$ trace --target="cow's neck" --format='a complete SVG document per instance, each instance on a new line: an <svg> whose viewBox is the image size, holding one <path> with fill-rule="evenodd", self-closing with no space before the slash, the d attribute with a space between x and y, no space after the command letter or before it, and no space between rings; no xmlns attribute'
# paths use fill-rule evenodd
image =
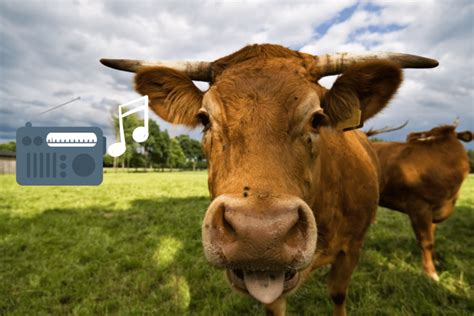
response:
<svg viewBox="0 0 474 316"><path fill-rule="evenodd" d="M320 261L318 265L325 264L342 249L346 246L345 241L338 237L345 234L349 228L344 223L352 222L354 218L360 219L362 228L362 223L368 220L374 214L368 214L371 204L377 204L378 198L378 179L375 160L375 156L371 156L367 149L369 145L355 132L348 132L344 133L333 130L326 130L321 133L321 143L320 154L316 161L315 176L315 198L311 206L314 211L318 229L318 250L320 254Z"/></svg>

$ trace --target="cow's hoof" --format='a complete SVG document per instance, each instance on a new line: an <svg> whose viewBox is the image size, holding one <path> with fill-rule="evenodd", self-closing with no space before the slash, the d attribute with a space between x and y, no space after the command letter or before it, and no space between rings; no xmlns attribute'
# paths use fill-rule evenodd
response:
<svg viewBox="0 0 474 316"><path fill-rule="evenodd" d="M439 282L439 277L437 273L435 272L431 273L428 273L428 277L432 279L433 281L438 282Z"/></svg>

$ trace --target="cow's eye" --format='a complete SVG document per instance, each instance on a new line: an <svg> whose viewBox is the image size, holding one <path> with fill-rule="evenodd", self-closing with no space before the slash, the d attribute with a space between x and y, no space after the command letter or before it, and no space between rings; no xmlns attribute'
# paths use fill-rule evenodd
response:
<svg viewBox="0 0 474 316"><path fill-rule="evenodd" d="M207 131L210 128L211 124L208 113L204 111L200 111L197 115L196 117L198 121L202 124L204 128L203 131Z"/></svg>
<svg viewBox="0 0 474 316"><path fill-rule="evenodd" d="M317 131L321 126L325 126L329 124L329 120L327 116L323 113L320 111L313 113L311 120L311 127L315 130Z"/></svg>

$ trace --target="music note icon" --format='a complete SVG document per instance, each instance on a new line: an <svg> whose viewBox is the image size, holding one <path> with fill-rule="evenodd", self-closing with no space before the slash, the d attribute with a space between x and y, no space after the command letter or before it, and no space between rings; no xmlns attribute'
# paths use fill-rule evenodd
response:
<svg viewBox="0 0 474 316"><path fill-rule="evenodd" d="M124 130L123 123L123 118L130 115L138 112L143 111L144 115L144 126L140 126L134 129L132 136L133 140L140 143L146 141L149 135L148 124L148 97L147 95L140 98L119 106L118 110L119 112L118 121L119 119L119 142L112 144L108 147L107 152L110 156L114 157L118 157L125 153L126 149ZM122 114L122 109L126 107L135 107L133 108Z"/></svg>

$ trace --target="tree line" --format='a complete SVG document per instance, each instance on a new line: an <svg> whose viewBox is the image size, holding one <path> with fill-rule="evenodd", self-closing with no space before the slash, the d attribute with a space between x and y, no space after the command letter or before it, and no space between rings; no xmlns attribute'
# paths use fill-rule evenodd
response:
<svg viewBox="0 0 474 316"><path fill-rule="evenodd" d="M201 142L191 138L187 135L180 135L174 138L170 137L167 130L161 130L159 125L153 120L149 120L149 137L144 143L138 143L132 140L132 136L133 130L138 127L144 126L144 122L136 114L132 114L122 121L123 125L126 145L126 150L124 154L118 158L114 158L108 155L104 155L104 166L118 168L131 168L162 169L187 169L194 170L207 168L207 161L202 150ZM113 114L112 122L116 135L119 135L119 120L117 116Z"/></svg>

